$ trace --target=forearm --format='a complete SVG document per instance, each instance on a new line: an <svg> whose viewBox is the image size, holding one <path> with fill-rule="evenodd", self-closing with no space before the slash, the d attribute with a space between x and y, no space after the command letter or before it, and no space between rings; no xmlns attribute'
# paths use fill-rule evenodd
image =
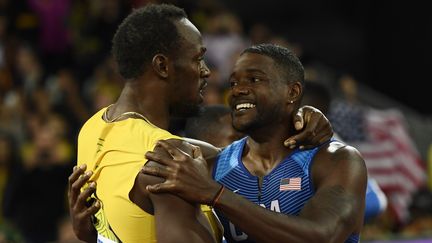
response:
<svg viewBox="0 0 432 243"><path fill-rule="evenodd" d="M161 243L189 242L192 243L214 243L215 239L212 234L211 228L207 220L201 211L200 206L191 204L173 195L167 194L161 194L159 195L151 195L152 201L155 208L155 222L157 241ZM170 229L169 235L165 230Z"/></svg>
<svg viewBox="0 0 432 243"><path fill-rule="evenodd" d="M271 211L253 203L238 195L230 191L226 190L216 204L216 208L222 212L232 223L242 230L257 242L328 242L327 230L324 225L319 225L311 220L295 216L291 216Z"/></svg>

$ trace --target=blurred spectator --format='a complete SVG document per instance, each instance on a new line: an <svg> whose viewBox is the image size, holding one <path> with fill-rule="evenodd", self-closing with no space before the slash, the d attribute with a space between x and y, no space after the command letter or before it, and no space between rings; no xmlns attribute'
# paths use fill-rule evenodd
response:
<svg viewBox="0 0 432 243"><path fill-rule="evenodd" d="M14 176L8 178L7 192L4 198L4 209L5 217L16 227L22 232L26 242L46 242L56 240L57 224L58 220L66 213L66 205L65 194L68 176L72 167L72 156L73 152L69 141L65 139L64 134L65 126L64 121L55 116L47 117L36 117L32 124L32 139L22 147L22 154L23 162L17 165L12 172Z"/></svg>
<svg viewBox="0 0 432 243"><path fill-rule="evenodd" d="M7 21L6 16L4 16L1 12L0 15L0 68L4 66L6 62L5 57L5 43L6 35Z"/></svg>
<svg viewBox="0 0 432 243"><path fill-rule="evenodd" d="M93 112L97 111L113 103L120 93L123 85L123 82L117 72L115 72L116 68L114 63L112 57L107 58L95 68L93 73L91 77L85 82L84 88L84 92L87 99L87 102L90 106Z"/></svg>
<svg viewBox="0 0 432 243"><path fill-rule="evenodd" d="M409 222L404 228L402 234L405 236L416 237L423 236L432 235L432 191L426 187L424 187L416 192L413 196L413 199L411 203L409 208L411 217Z"/></svg>
<svg viewBox="0 0 432 243"><path fill-rule="evenodd" d="M329 117L331 121L335 131L337 133L347 142L358 141L366 141L366 135L365 128L366 130L365 119L365 109L362 105L358 103L357 98L357 90L356 81L352 77L348 76L342 76L339 81L339 83L343 96L341 99L336 99L332 101L331 108L329 113Z"/></svg>
<svg viewBox="0 0 432 243"><path fill-rule="evenodd" d="M238 54L245 48L248 43L244 40L242 26L240 20L233 14L227 11L218 13L210 18L207 27L203 33L203 40L204 44L207 48L206 58L209 64L212 65L219 70L221 79L219 80L222 82L226 81L230 73L234 63L234 61Z"/></svg>
<svg viewBox="0 0 432 243"><path fill-rule="evenodd" d="M42 56L45 66L49 73L54 72L62 66L69 65L71 61L70 49L71 45L68 27L67 24L67 19L70 9L70 0L27 0L32 11L36 14L39 21L39 35L38 46Z"/></svg>
<svg viewBox="0 0 432 243"><path fill-rule="evenodd" d="M272 37L272 32L265 24L261 23L257 23L251 26L249 33L249 38L252 46L253 45L254 45L262 43L268 43Z"/></svg>
<svg viewBox="0 0 432 243"><path fill-rule="evenodd" d="M432 190L432 141L431 144L429 146L427 158L428 177L428 185L430 190Z"/></svg>
<svg viewBox="0 0 432 243"><path fill-rule="evenodd" d="M0 13L0 99L6 92L12 88L13 84L12 77L12 73L10 69L10 62L7 51L8 52L10 48L11 49L8 45L7 30L7 19L5 15L1 12Z"/></svg>
<svg viewBox="0 0 432 243"><path fill-rule="evenodd" d="M72 223L70 218L65 216L61 219L60 220L58 226L58 231L56 243L80 243L83 242L79 240L74 233Z"/></svg>
<svg viewBox="0 0 432 243"><path fill-rule="evenodd" d="M17 89L13 89L6 92L3 97L0 95L0 130L8 131L15 139L18 144L20 144L25 140L26 136L26 132L24 128L25 114L26 105L25 105L23 96L21 90Z"/></svg>
<svg viewBox="0 0 432 243"><path fill-rule="evenodd" d="M0 130L0 197L3 199L5 191L6 183L11 174L12 167L16 165L19 161L17 147L15 142L12 137L8 134ZM3 224L3 210L0 213L0 225ZM3 200L1 200L0 203L0 208L3 209Z"/></svg>
<svg viewBox="0 0 432 243"><path fill-rule="evenodd" d="M36 53L32 47L28 45L24 45L19 46L17 50L15 63L16 79L17 84L21 87L25 95L28 96L38 88L43 87L46 76L44 68L41 63Z"/></svg>
<svg viewBox="0 0 432 243"><path fill-rule="evenodd" d="M13 227L4 217L6 213L4 202L5 196L7 192L6 184L10 177L15 176L12 172L14 167L20 162L16 142L11 135L5 132L0 130L0 200L0 238L0 242L22 242L23 240L17 228Z"/></svg>
<svg viewBox="0 0 432 243"><path fill-rule="evenodd" d="M71 70L63 68L59 70L56 75L51 76L46 82L46 86L47 94L50 100L50 103L56 113L60 114L64 117L69 117L68 122L70 126L70 131L72 133L67 135L72 136L78 133L78 129L80 128L82 124L90 115L90 110L85 103L80 90L79 84Z"/></svg>
<svg viewBox="0 0 432 243"><path fill-rule="evenodd" d="M82 3L78 0L73 7L78 11L72 15L74 22L74 29L72 30L74 34L74 56L78 73L86 78L92 73L92 69L110 55L111 51L111 40L117 28L121 21L129 12L131 8L127 5L127 1L115 0L93 0Z"/></svg>

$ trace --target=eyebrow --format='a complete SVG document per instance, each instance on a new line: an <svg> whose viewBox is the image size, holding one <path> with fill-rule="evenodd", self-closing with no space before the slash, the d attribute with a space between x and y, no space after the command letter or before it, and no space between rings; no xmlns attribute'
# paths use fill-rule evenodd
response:
<svg viewBox="0 0 432 243"><path fill-rule="evenodd" d="M253 68L248 68L247 67L246 72L250 73L251 72L257 72L263 74L267 74L265 72L259 69Z"/></svg>
<svg viewBox="0 0 432 243"><path fill-rule="evenodd" d="M254 72L266 75L268 74L259 69L253 68L247 68L246 71L248 73L252 73ZM232 72L230 76L229 77L230 80L235 74L235 72Z"/></svg>

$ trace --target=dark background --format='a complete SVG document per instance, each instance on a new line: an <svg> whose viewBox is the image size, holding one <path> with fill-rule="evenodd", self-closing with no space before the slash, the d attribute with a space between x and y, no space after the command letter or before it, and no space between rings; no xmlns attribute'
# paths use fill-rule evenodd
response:
<svg viewBox="0 0 432 243"><path fill-rule="evenodd" d="M301 43L306 56L312 56L321 62L335 68L339 71L351 73L358 80L399 102L425 115L432 115L432 110L429 105L428 97L431 93L428 83L430 78L432 46L432 15L426 1L396 1L388 2L367 0L363 1L350 1L334 0L330 1L318 0L290 1L267 0L237 1L224 0L227 7L239 15L244 24L246 29L255 23L260 22L267 24L274 32L284 36L291 41Z"/></svg>

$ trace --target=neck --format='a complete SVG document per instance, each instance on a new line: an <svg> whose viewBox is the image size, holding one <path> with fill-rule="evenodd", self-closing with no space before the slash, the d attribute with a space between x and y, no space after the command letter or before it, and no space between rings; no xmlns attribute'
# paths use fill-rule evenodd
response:
<svg viewBox="0 0 432 243"><path fill-rule="evenodd" d="M248 154L247 156L255 161L261 161L267 164L267 166L272 168L288 155L292 151L284 146L283 143L293 132L289 127L292 127L291 123L282 124L274 125L269 129L270 126L266 126L266 129L262 129L262 131L256 131L247 134L249 135L246 146L248 150Z"/></svg>
<svg viewBox="0 0 432 243"><path fill-rule="evenodd" d="M115 117L125 112L137 112L144 116L152 123L162 129L168 129L169 123L169 107L162 89L157 85L149 81L150 82L139 80L127 81L117 101L110 110L109 115L111 117Z"/></svg>

